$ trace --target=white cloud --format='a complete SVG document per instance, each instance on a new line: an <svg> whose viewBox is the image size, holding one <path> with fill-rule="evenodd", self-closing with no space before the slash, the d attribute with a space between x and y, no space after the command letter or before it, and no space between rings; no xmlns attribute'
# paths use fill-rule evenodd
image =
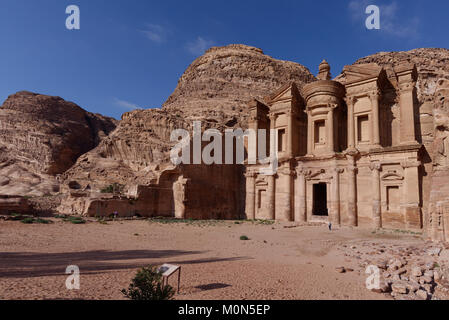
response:
<svg viewBox="0 0 449 320"><path fill-rule="evenodd" d="M201 37L198 37L195 41L189 42L186 47L189 52L194 55L201 55L215 43L211 40L207 40Z"/></svg>
<svg viewBox="0 0 449 320"><path fill-rule="evenodd" d="M160 25L152 24L147 24L145 30L140 31L150 40L157 43L161 43L166 41L169 33L168 29Z"/></svg>
<svg viewBox="0 0 449 320"><path fill-rule="evenodd" d="M387 5L378 5L369 0L351 0L348 7L352 20L363 23L368 16L365 12L366 8L370 5L377 5L380 10L380 31L398 37L412 37L417 36L420 22L417 17L399 17L400 10L396 0ZM364 23L360 25L364 28Z"/></svg>
<svg viewBox="0 0 449 320"><path fill-rule="evenodd" d="M114 98L114 101L115 105L128 110L132 110L140 108L135 104L124 100L123 100L116 98Z"/></svg>

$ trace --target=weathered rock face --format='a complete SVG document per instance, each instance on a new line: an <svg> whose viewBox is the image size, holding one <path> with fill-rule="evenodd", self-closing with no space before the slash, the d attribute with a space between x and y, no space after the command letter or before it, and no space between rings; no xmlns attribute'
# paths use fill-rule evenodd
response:
<svg viewBox="0 0 449 320"><path fill-rule="evenodd" d="M29 92L19 92L7 98L0 110L0 194L27 195L40 195L55 192L59 189L55 176L64 172L74 164L79 156L87 152L93 148L116 127L116 120L87 112L72 102L67 102L61 98L42 95Z"/></svg>
<svg viewBox="0 0 449 320"><path fill-rule="evenodd" d="M169 142L172 129L184 128L190 131L193 121L198 120L202 122L204 128L216 128L221 129L237 127L247 128L247 102L253 98L261 98L290 81L295 81L299 87L315 79L308 69L296 63L277 60L263 54L262 50L244 45L231 45L226 47L212 48L191 64L180 79L177 87L161 109L139 110L125 113L116 131L101 142L98 147L80 158L75 166L63 176L65 182L77 181L82 189L98 189L115 182L125 184L149 184L169 161L169 153L173 144Z"/></svg>
<svg viewBox="0 0 449 320"><path fill-rule="evenodd" d="M430 192L429 219L430 235L433 240L449 241L449 79L440 79L437 84L437 88L435 96L434 121L435 125L435 138L433 144L433 163L432 184Z"/></svg>

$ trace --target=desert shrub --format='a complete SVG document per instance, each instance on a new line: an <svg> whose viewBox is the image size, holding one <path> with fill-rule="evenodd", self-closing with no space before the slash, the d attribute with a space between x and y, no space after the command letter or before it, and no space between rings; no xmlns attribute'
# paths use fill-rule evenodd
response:
<svg viewBox="0 0 449 320"><path fill-rule="evenodd" d="M10 220L14 221L18 221L23 219L24 217L20 214L16 213L12 213L10 216Z"/></svg>
<svg viewBox="0 0 449 320"><path fill-rule="evenodd" d="M50 224L53 222L51 221L46 219L38 218L34 221L37 223L42 224Z"/></svg>
<svg viewBox="0 0 449 320"><path fill-rule="evenodd" d="M86 222L83 218L79 217L68 217L64 219L65 222L69 222L73 224L85 224Z"/></svg>
<svg viewBox="0 0 449 320"><path fill-rule="evenodd" d="M116 183L114 183L100 190L101 193L122 193L124 186L120 184Z"/></svg>
<svg viewBox="0 0 449 320"><path fill-rule="evenodd" d="M244 235L240 237L240 240L244 241L251 240L245 235Z"/></svg>
<svg viewBox="0 0 449 320"><path fill-rule="evenodd" d="M175 293L173 288L169 285L163 286L162 279L162 275L155 266L149 266L143 268L139 270L126 291L126 288L121 291L124 296L132 300L171 300Z"/></svg>
<svg viewBox="0 0 449 320"><path fill-rule="evenodd" d="M21 222L25 224L33 224L35 222L34 218L30 217L28 217L21 220Z"/></svg>

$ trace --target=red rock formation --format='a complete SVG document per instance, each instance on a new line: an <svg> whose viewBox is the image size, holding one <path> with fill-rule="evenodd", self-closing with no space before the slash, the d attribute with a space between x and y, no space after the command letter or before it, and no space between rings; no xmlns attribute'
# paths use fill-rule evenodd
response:
<svg viewBox="0 0 449 320"><path fill-rule="evenodd" d="M40 195L55 192L59 189L55 176L64 172L74 164L78 157L92 149L116 127L116 120L87 112L72 102L68 102L58 97L52 97L23 91L10 96L4 103L0 110L0 194L29 195Z"/></svg>

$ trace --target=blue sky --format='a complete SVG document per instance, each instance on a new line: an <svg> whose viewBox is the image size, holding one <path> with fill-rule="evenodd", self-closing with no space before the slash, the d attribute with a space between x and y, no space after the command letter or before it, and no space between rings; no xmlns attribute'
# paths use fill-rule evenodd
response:
<svg viewBox="0 0 449 320"><path fill-rule="evenodd" d="M265 53L276 58L301 63L314 73L324 57L331 63L334 77L339 74L344 65L352 63L358 58L381 51L409 50L420 47L449 47L449 0L410 1L390 0L381 1L319 0L311 1L219 0L160 1L132 0L0 0L0 100L4 101L10 94L24 90L59 96L78 104L86 110L120 118L121 114L134 108L160 107L176 87L178 79L191 62L210 46L220 46L232 43L242 43L262 48ZM367 30L365 26L365 8L370 4L379 5L381 15L381 30ZM79 6L81 13L81 30L66 30L66 7L73 4Z"/></svg>

